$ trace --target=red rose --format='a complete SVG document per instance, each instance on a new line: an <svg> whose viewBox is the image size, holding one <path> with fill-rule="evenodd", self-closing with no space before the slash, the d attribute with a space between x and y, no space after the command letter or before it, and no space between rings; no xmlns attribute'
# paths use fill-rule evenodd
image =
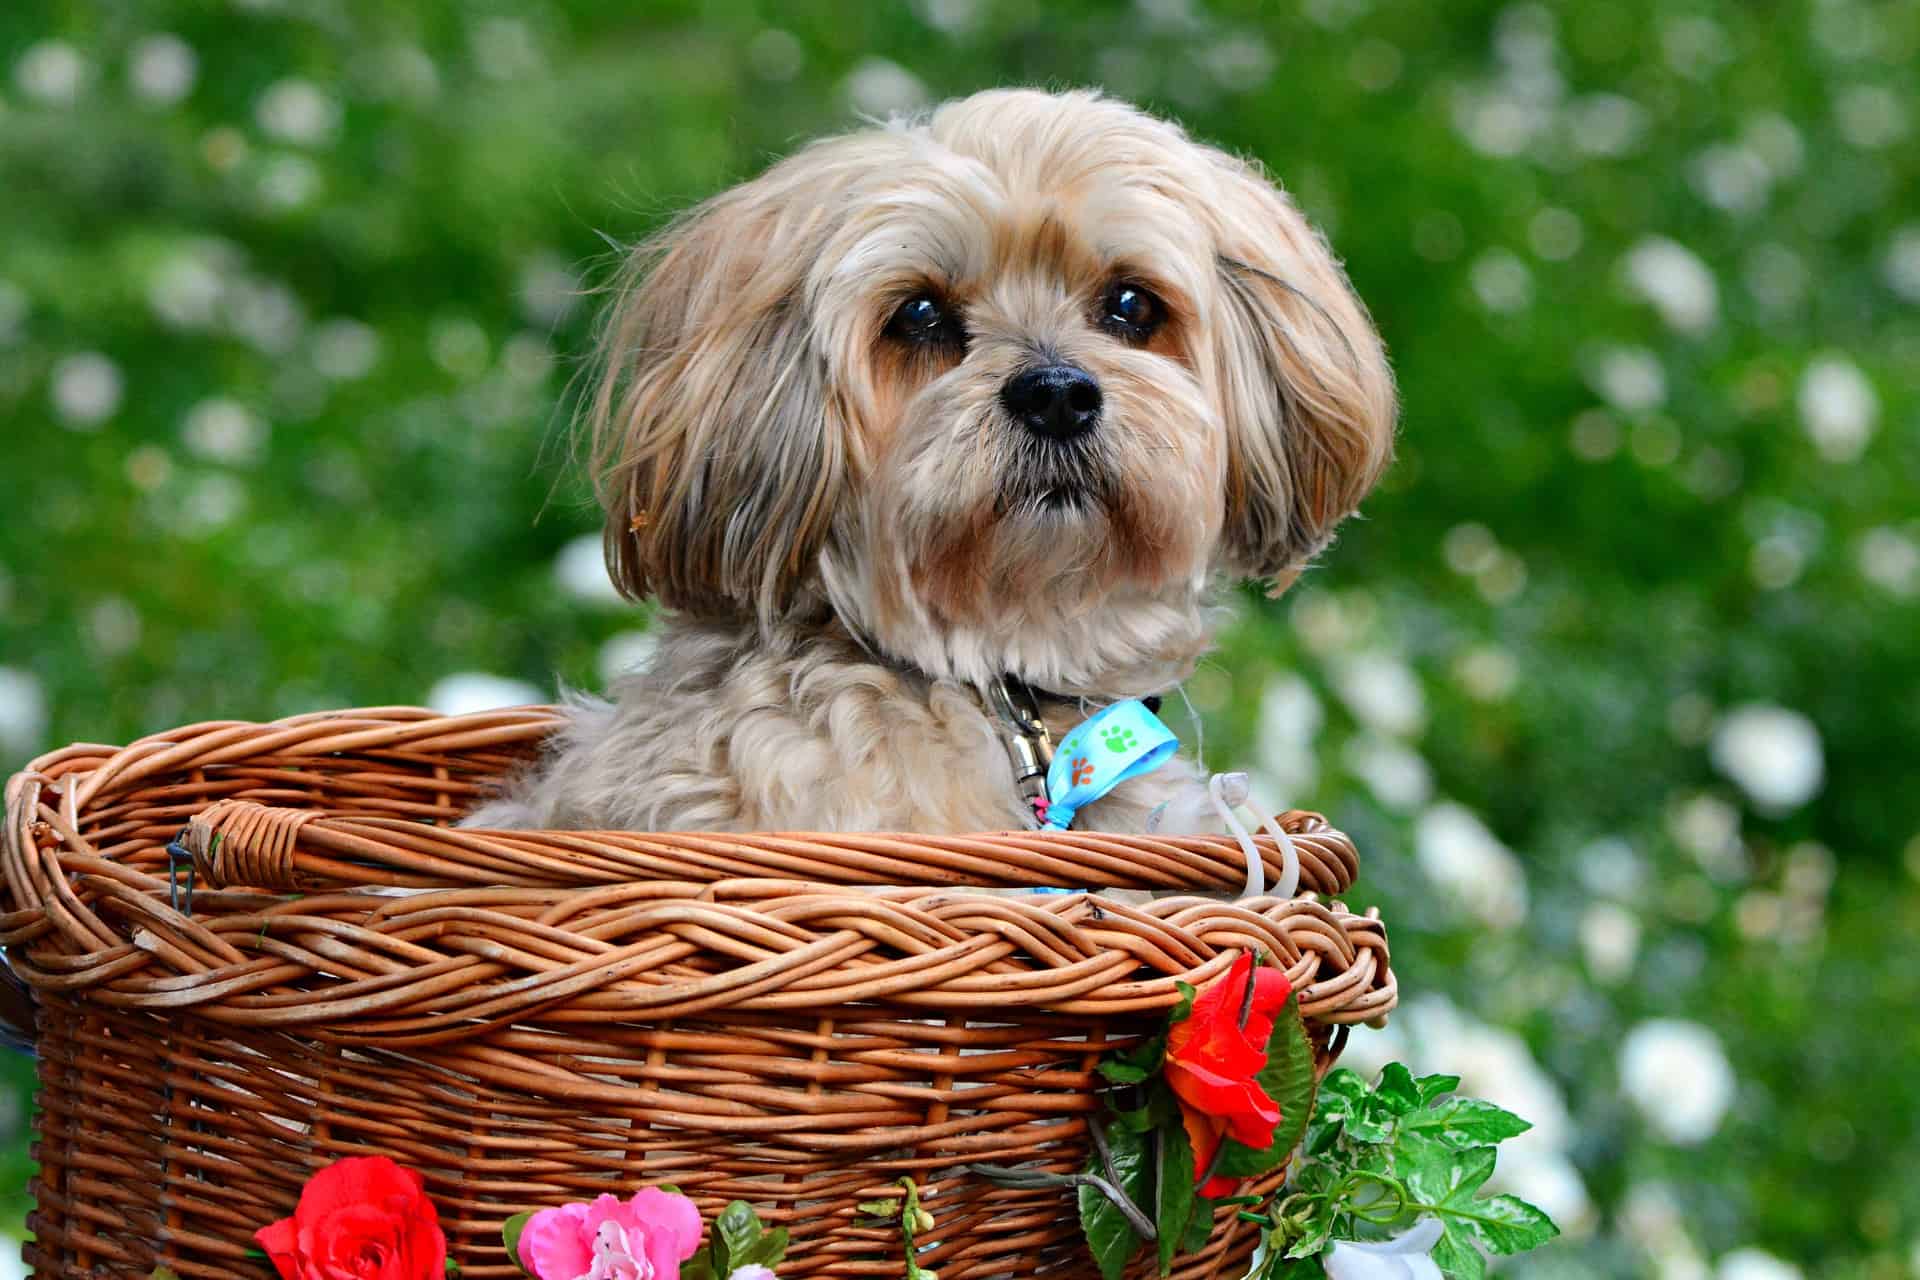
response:
<svg viewBox="0 0 1920 1280"><path fill-rule="evenodd" d="M304 1186L294 1215L259 1230L254 1236L284 1280L445 1280L446 1241L433 1205L424 1193L422 1175L383 1157L344 1158L314 1174Z"/></svg>
<svg viewBox="0 0 1920 1280"><path fill-rule="evenodd" d="M1276 1017L1291 993L1285 972L1264 965L1255 970L1251 954L1242 952L1225 977L1211 984L1195 998L1189 1018L1170 1028L1164 1066L1164 1077L1177 1096L1194 1152L1196 1175L1205 1175L1224 1136L1261 1151L1270 1147L1282 1116L1279 1107L1255 1079L1267 1064L1267 1045ZM1221 1176L1202 1181L1201 1195L1227 1195L1240 1179Z"/></svg>

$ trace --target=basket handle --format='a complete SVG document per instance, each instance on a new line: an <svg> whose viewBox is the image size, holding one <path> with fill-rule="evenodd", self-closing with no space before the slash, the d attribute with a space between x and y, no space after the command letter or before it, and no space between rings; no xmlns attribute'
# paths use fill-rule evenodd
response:
<svg viewBox="0 0 1920 1280"><path fill-rule="evenodd" d="M244 886L281 891L303 892L308 886L295 857L299 830L309 823L326 817L324 811L270 806L253 801L229 799L211 804L192 818L181 840L192 859L194 874L216 888Z"/></svg>

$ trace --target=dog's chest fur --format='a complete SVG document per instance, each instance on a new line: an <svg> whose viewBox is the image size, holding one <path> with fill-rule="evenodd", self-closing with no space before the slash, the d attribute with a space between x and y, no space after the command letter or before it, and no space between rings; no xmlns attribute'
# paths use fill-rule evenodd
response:
<svg viewBox="0 0 1920 1280"><path fill-rule="evenodd" d="M765 637L754 628L668 619L651 663L615 685L612 701L580 703L542 761L466 822L479 827L740 831L769 830L966 832L1020 828L1031 823L1015 789L1005 741L972 692L956 682L934 681L880 664L840 632L824 630ZM1150 810L1194 777L1185 761L1177 759L1081 811L1075 825L1080 829L1140 831ZM1076 708L1053 705L1045 714L1056 741L1082 717Z"/></svg>

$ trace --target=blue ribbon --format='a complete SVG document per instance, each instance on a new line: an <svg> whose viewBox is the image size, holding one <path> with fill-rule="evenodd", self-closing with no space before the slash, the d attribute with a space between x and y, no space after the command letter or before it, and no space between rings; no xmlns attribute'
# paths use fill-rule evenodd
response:
<svg viewBox="0 0 1920 1280"><path fill-rule="evenodd" d="M1070 732L1056 750L1047 775L1047 807L1043 819L1043 830L1067 830L1079 810L1103 796L1122 783L1156 769L1179 750L1177 737L1139 700L1125 700L1103 708Z"/></svg>

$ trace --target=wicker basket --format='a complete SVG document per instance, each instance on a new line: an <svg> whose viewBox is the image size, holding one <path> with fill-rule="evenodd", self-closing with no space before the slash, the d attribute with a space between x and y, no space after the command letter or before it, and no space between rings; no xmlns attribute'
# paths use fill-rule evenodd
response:
<svg viewBox="0 0 1920 1280"><path fill-rule="evenodd" d="M1157 1026L1180 981L1205 982L1247 946L1281 957L1296 985L1324 1071L1353 1023L1381 1019L1396 1001L1382 923L1332 902L1358 870L1352 844L1311 813L1285 815L1302 859L1301 897L1230 902L1171 895L1137 907L1092 893L1033 896L960 892L968 886L1233 891L1245 872L1229 839L1015 833L963 837L480 832L449 827L557 725L541 707L461 717L384 707L261 723L198 724L119 748L77 745L36 760L7 787L0 943L37 1000L41 1088L31 1263L44 1277L143 1276L163 1264L189 1280L265 1275L247 1255L253 1230L289 1212L308 1174L342 1155L383 1152L423 1172L465 1277L512 1275L498 1232L512 1212L652 1182L676 1183L709 1213L739 1197L794 1232L782 1279L900 1275L899 1234L865 1225L854 1207L910 1174L938 1219L921 1262L949 1280L1092 1274L1070 1194L998 1187L960 1169L977 1161L1073 1172L1085 1161L1099 1054ZM1208 1249L1176 1264L1180 1277L1239 1275L1255 1234L1223 1210ZM187 827L190 864L168 846Z"/></svg>

